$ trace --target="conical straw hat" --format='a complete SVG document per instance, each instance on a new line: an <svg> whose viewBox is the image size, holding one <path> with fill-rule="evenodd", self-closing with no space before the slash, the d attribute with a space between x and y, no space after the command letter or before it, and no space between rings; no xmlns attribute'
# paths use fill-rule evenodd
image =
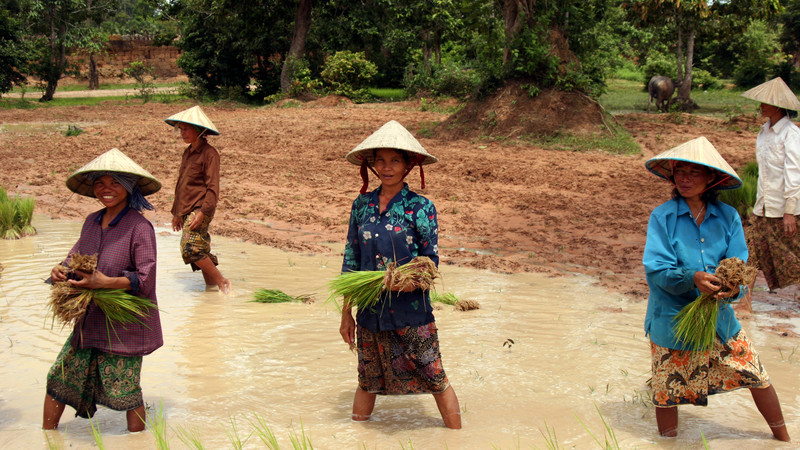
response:
<svg viewBox="0 0 800 450"><path fill-rule="evenodd" d="M176 122L181 122L186 123L204 128L208 130L207 134L214 135L220 135L220 133L215 126L198 105L175 114L165 119L166 123L172 126L176 126Z"/></svg>
<svg viewBox="0 0 800 450"><path fill-rule="evenodd" d="M701 136L662 153L648 160L645 165L649 171L671 182L673 161L685 161L705 166L729 176L717 186L721 189L735 189L741 187L742 182L732 167L728 164L714 147L706 138Z"/></svg>
<svg viewBox="0 0 800 450"><path fill-rule="evenodd" d="M426 151L423 147L406 128L396 121L391 120L368 137L346 155L347 161L360 166L365 159L371 167L374 161L373 149L387 148L403 150L425 156L420 165L432 164L438 161L438 159Z"/></svg>
<svg viewBox="0 0 800 450"><path fill-rule="evenodd" d="M161 184L155 177L136 163L117 148L112 148L76 171L67 179L66 184L69 189L74 192L85 196L94 197L93 180L86 175L91 172L120 172L139 176L138 186L144 196L150 195L160 190Z"/></svg>
<svg viewBox="0 0 800 450"><path fill-rule="evenodd" d="M790 110L800 111L800 102L785 82L779 76L773 79L751 89L741 94L743 96L767 104Z"/></svg>

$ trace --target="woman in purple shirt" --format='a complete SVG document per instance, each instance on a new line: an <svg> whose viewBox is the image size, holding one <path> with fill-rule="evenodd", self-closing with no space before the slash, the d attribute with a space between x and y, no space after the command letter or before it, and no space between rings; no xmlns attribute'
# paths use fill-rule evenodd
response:
<svg viewBox="0 0 800 450"><path fill-rule="evenodd" d="M67 260L75 253L86 255L98 254L97 269L91 274L78 272L80 279L68 281L77 287L89 289L124 289L137 296L149 299L156 305L156 246L153 226L141 213L143 209L154 209L144 197L158 191L162 184L118 149L111 149L74 173L67 181L68 188L78 194L98 199L104 208L89 215L82 228L80 238L69 253ZM134 432L145 428L145 410L140 384L142 356L151 353L163 344L159 312L152 308L139 324L116 324L110 333L102 310L91 302L84 316L76 322L74 329L48 373L43 418L43 429L56 429L66 404L76 409L76 416L87 418L93 417L97 403L126 413L128 430ZM55 267L51 272L52 281L66 281L66 276Z"/></svg>

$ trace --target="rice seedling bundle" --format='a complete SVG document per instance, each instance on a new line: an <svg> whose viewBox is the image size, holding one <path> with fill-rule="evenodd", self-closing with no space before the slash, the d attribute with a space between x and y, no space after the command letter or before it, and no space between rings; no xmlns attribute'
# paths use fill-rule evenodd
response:
<svg viewBox="0 0 800 450"><path fill-rule="evenodd" d="M14 199L13 203L15 208L15 214L14 225L21 237L35 235L37 230L31 225L35 202L33 197L19 197L19 196Z"/></svg>
<svg viewBox="0 0 800 450"><path fill-rule="evenodd" d="M467 311L480 309L480 303L475 300L464 299L466 300L460 300L454 305L454 309L458 311Z"/></svg>
<svg viewBox="0 0 800 450"><path fill-rule="evenodd" d="M442 303L453 306L457 304L459 300L457 296L451 292L447 292L443 294L440 294L436 292L431 292L430 299L432 303Z"/></svg>
<svg viewBox="0 0 800 450"><path fill-rule="evenodd" d="M73 286L70 282L54 282L52 287L49 307L52 311L54 319L58 319L65 325L73 324L85 315L88 306L91 301L104 312L108 326L112 329L114 323L123 324L142 323L141 319L149 314L149 310L158 308L151 300L133 295L122 289L87 289ZM86 273L92 273L96 270L97 262L97 255L82 255L78 253L73 253L67 266L60 265L59 270L63 273L67 274L79 271Z"/></svg>
<svg viewBox="0 0 800 450"><path fill-rule="evenodd" d="M677 339L685 343L694 351L706 351L712 349L716 336L716 324L720 305L720 301L714 296L728 285L750 285L757 275L757 267L746 265L741 259L734 257L721 260L714 274L721 280L721 286L719 290L711 294L702 294L695 300L684 307L675 317L673 328Z"/></svg>
<svg viewBox="0 0 800 450"><path fill-rule="evenodd" d="M14 205L9 201L0 202L0 238L5 239L18 239L20 236L19 231L16 229L14 220L16 212Z"/></svg>
<svg viewBox="0 0 800 450"><path fill-rule="evenodd" d="M280 290L274 289L259 289L254 292L254 299L250 302L269 303L277 303L298 302L309 303L313 302L313 298L309 295L303 295L295 297L289 295Z"/></svg>
<svg viewBox="0 0 800 450"><path fill-rule="evenodd" d="M347 304L360 308L372 308L378 301L385 290L400 290L405 291L418 289L429 290L433 285L435 280L439 275L438 269L430 258L423 256L413 258L409 263L399 266L394 263L389 264L386 271L356 271L343 273L334 278L329 284L330 295L328 301L334 301L341 296Z"/></svg>

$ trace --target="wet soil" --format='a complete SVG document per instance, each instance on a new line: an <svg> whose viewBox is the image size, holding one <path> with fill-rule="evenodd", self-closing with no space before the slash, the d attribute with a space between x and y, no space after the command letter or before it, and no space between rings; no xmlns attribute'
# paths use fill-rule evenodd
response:
<svg viewBox="0 0 800 450"><path fill-rule="evenodd" d="M325 98L314 101L285 103L280 107L245 108L222 103L203 107L222 134L209 140L221 152L221 197L211 233L306 254L332 253L330 243L340 243L345 237L350 206L361 185L358 168L344 161L345 153L391 118L405 125L440 162L425 168L427 189L422 192L417 168L407 179L411 188L434 200L440 217L440 254L444 263L503 272L583 273L596 277L601 286L640 301L646 299L647 289L641 263L649 211L670 197L670 185L648 174L643 165L647 158L697 136L705 135L734 168L751 161L760 118L744 115L731 121L687 114L623 114L613 118L641 144L642 154L619 156L601 151L573 152L543 149L519 139L473 136L433 132L436 125L449 119L448 112L422 111L420 101L357 105L340 98ZM0 110L0 184L12 194L36 196L36 212L58 218L81 219L98 207L93 200L70 194L63 183L71 172L110 148L116 146L156 176L165 187L150 198L157 211L149 216L157 225L167 225L183 144L162 119L189 107L189 103L158 104L108 101L99 105L28 110ZM77 125L85 132L68 138L64 133L68 125ZM784 290L783 297L796 297L796 290Z"/></svg>

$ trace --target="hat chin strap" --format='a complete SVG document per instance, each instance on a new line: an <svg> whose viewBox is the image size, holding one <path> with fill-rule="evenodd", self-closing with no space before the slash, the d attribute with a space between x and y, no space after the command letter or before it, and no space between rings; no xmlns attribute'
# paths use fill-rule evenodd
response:
<svg viewBox="0 0 800 450"><path fill-rule="evenodd" d="M374 168L368 165L366 158L362 160L360 168L360 174L362 181L362 186L360 190L360 194L364 194L367 192L369 181L368 174L368 170L372 172L376 177L380 178L379 174L375 170ZM401 179L405 179L412 170L415 165L419 165L420 170L421 186L422 190L426 187L423 167L421 163L426 158L422 155L417 155L412 162L410 166L403 175Z"/></svg>

